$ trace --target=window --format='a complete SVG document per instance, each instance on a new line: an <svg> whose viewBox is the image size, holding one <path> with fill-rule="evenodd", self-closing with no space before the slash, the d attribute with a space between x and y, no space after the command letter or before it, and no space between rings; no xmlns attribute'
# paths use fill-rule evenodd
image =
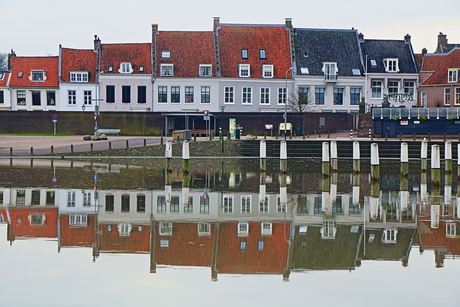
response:
<svg viewBox="0 0 460 307"><path fill-rule="evenodd" d="M45 219L46 219L44 215L40 214L30 214L29 217L30 225L44 225L45 223Z"/></svg>
<svg viewBox="0 0 460 307"><path fill-rule="evenodd" d="M244 214L250 214L251 212L251 196L247 195L243 195L245 196L241 196L241 213Z"/></svg>
<svg viewBox="0 0 460 307"><path fill-rule="evenodd" d="M138 93L137 95L138 101L136 102L141 103L146 103L146 86L138 86Z"/></svg>
<svg viewBox="0 0 460 307"><path fill-rule="evenodd" d="M126 194L122 194L124 195L121 195L121 212L125 212L125 213L130 211L130 195Z"/></svg>
<svg viewBox="0 0 460 307"><path fill-rule="evenodd" d="M171 236L172 234L172 222L159 222L159 232L160 236Z"/></svg>
<svg viewBox="0 0 460 307"><path fill-rule="evenodd" d="M163 195L158 195L157 198L157 212L160 213L165 213L167 211L166 202L166 197Z"/></svg>
<svg viewBox="0 0 460 307"><path fill-rule="evenodd" d="M200 64L199 69L199 76L202 77L211 77L212 75L212 65L204 64Z"/></svg>
<svg viewBox="0 0 460 307"><path fill-rule="evenodd" d="M259 212L262 213L268 213L269 211L269 199L266 195L264 199L259 199Z"/></svg>
<svg viewBox="0 0 460 307"><path fill-rule="evenodd" d="M178 213L179 211L180 201L179 196L171 196L170 208L170 212L173 212Z"/></svg>
<svg viewBox="0 0 460 307"><path fill-rule="evenodd" d="M315 87L315 104L318 105L324 105L325 103L325 88L323 87Z"/></svg>
<svg viewBox="0 0 460 307"><path fill-rule="evenodd" d="M301 67L300 70L301 74L303 74L308 75L309 73L309 69L304 67Z"/></svg>
<svg viewBox="0 0 460 307"><path fill-rule="evenodd" d="M56 102L55 97L55 93L56 95L55 91L48 91L46 92L47 98L47 105L50 106L55 106Z"/></svg>
<svg viewBox="0 0 460 307"><path fill-rule="evenodd" d="M209 198L207 195L206 197L202 196L200 198L200 214L209 214Z"/></svg>
<svg viewBox="0 0 460 307"><path fill-rule="evenodd" d="M387 58L389 59L383 59L384 65L386 72L399 72L399 66L398 59Z"/></svg>
<svg viewBox="0 0 460 307"><path fill-rule="evenodd" d="M67 207L75 207L75 205L76 193L73 191L68 191L67 196Z"/></svg>
<svg viewBox="0 0 460 307"><path fill-rule="evenodd" d="M185 103L194 103L194 87L192 86L186 86L185 89Z"/></svg>
<svg viewBox="0 0 460 307"><path fill-rule="evenodd" d="M272 223L268 223L266 221L265 223L261 223L261 235L272 235Z"/></svg>
<svg viewBox="0 0 460 307"><path fill-rule="evenodd" d="M325 117L319 117L319 125L320 127L324 127L325 125Z"/></svg>
<svg viewBox="0 0 460 307"><path fill-rule="evenodd" d="M108 212L114 212L114 195L110 194L105 196L105 211Z"/></svg>
<svg viewBox="0 0 460 307"><path fill-rule="evenodd" d="M31 199L31 205L40 205L40 190L32 190Z"/></svg>
<svg viewBox="0 0 460 307"><path fill-rule="evenodd" d="M250 87L243 87L242 90L242 104L252 104L252 88Z"/></svg>
<svg viewBox="0 0 460 307"><path fill-rule="evenodd" d="M388 80L388 93L391 94L397 94L399 91L399 81L395 80Z"/></svg>
<svg viewBox="0 0 460 307"><path fill-rule="evenodd" d="M404 93L410 95L414 95L415 85L415 81L404 81Z"/></svg>
<svg viewBox="0 0 460 307"><path fill-rule="evenodd" d="M243 223L239 222L237 226L237 235L240 237L244 237L248 236L249 230L249 224L247 223Z"/></svg>
<svg viewBox="0 0 460 307"><path fill-rule="evenodd" d="M132 69L131 63L125 63L127 62L123 63L123 61L120 65L120 68L119 72L122 73L132 73L133 70Z"/></svg>
<svg viewBox="0 0 460 307"><path fill-rule="evenodd" d="M17 190L16 195L16 201L17 205L24 205L25 203L25 190L20 189L22 190Z"/></svg>
<svg viewBox="0 0 460 307"><path fill-rule="evenodd" d="M55 191L47 191L46 193L46 197L45 202L47 206L54 206L55 204L55 195L56 195Z"/></svg>
<svg viewBox="0 0 460 307"><path fill-rule="evenodd" d="M30 92L32 93L32 105L35 106L40 106L41 104L41 95L40 91L34 91Z"/></svg>
<svg viewBox="0 0 460 307"><path fill-rule="evenodd" d="M233 213L233 196L228 196L228 195L223 197L223 212L226 213Z"/></svg>
<svg viewBox="0 0 460 307"><path fill-rule="evenodd" d="M115 86L113 85L107 85L106 88L106 102L109 103L114 103L115 101Z"/></svg>
<svg viewBox="0 0 460 307"><path fill-rule="evenodd" d="M201 89L201 103L210 103L210 87L208 86L202 86Z"/></svg>
<svg viewBox="0 0 460 307"><path fill-rule="evenodd" d="M258 251L263 251L264 249L264 241L258 241Z"/></svg>
<svg viewBox="0 0 460 307"><path fill-rule="evenodd" d="M4 91L2 90L0 90L0 104L4 104Z"/></svg>
<svg viewBox="0 0 460 307"><path fill-rule="evenodd" d="M358 105L360 101L360 95L361 97L360 91L361 93L361 88L357 87L351 87L350 90L350 105Z"/></svg>
<svg viewBox="0 0 460 307"><path fill-rule="evenodd" d="M88 72L70 72L70 81L73 82L88 82Z"/></svg>
<svg viewBox="0 0 460 307"><path fill-rule="evenodd" d="M161 64L161 76L164 77L173 77L173 64Z"/></svg>
<svg viewBox="0 0 460 307"><path fill-rule="evenodd" d="M421 92L421 106L423 107L427 107L427 92L425 91L423 92Z"/></svg>
<svg viewBox="0 0 460 307"><path fill-rule="evenodd" d="M303 104L304 105L309 103L309 87L307 86L298 86L298 94L299 104Z"/></svg>
<svg viewBox="0 0 460 307"><path fill-rule="evenodd" d="M82 93L84 93L84 105L91 105L92 103L92 92L90 91L86 91L86 90Z"/></svg>
<svg viewBox="0 0 460 307"><path fill-rule="evenodd" d="M334 62L324 62L323 65L322 71L323 71L325 78L325 80L337 80L337 64Z"/></svg>
<svg viewBox="0 0 460 307"><path fill-rule="evenodd" d="M171 86L171 103L180 103L180 87L178 86Z"/></svg>
<svg viewBox="0 0 460 307"><path fill-rule="evenodd" d="M298 199L297 214L298 215L306 215L310 212L308 212L308 208L307 195L299 195Z"/></svg>
<svg viewBox="0 0 460 307"><path fill-rule="evenodd" d="M198 223L198 236L210 236L211 232L211 224L209 223Z"/></svg>
<svg viewBox="0 0 460 307"><path fill-rule="evenodd" d="M270 104L270 88L263 87L261 88L260 89L260 104Z"/></svg>
<svg viewBox="0 0 460 307"><path fill-rule="evenodd" d="M145 212L146 208L146 198L145 194L138 194L137 197L137 212Z"/></svg>
<svg viewBox="0 0 460 307"><path fill-rule="evenodd" d="M384 229L382 234L382 238L381 239L382 243L396 243L397 241L397 236L398 230L396 229Z"/></svg>
<svg viewBox="0 0 460 307"><path fill-rule="evenodd" d="M224 103L229 104L233 104L234 102L234 87L225 87L224 90Z"/></svg>
<svg viewBox="0 0 460 307"><path fill-rule="evenodd" d="M144 66L139 66L139 72L144 72Z"/></svg>
<svg viewBox="0 0 460 307"><path fill-rule="evenodd" d="M448 72L448 83L456 83L458 80L458 70L456 69L449 69Z"/></svg>
<svg viewBox="0 0 460 307"><path fill-rule="evenodd" d="M343 87L334 87L333 91L334 99L333 97L334 101L333 100L334 105L343 105L343 101L344 89Z"/></svg>
<svg viewBox="0 0 460 307"><path fill-rule="evenodd" d="M71 105L75 105L76 103L76 91L74 90L68 90L68 104Z"/></svg>
<svg viewBox="0 0 460 307"><path fill-rule="evenodd" d="M161 103L167 103L167 86L158 86L158 102Z"/></svg>
<svg viewBox="0 0 460 307"><path fill-rule="evenodd" d="M191 196L189 196L188 203L186 206L184 202L184 213L193 213L193 197Z"/></svg>
<svg viewBox="0 0 460 307"><path fill-rule="evenodd" d="M274 66L272 65L263 65L262 68L263 72L262 76L264 77L262 78L273 78L274 74L273 72L274 70Z"/></svg>
<svg viewBox="0 0 460 307"><path fill-rule="evenodd" d="M445 88L444 91L444 104L446 105L450 105L450 95L451 93L450 88Z"/></svg>
<svg viewBox="0 0 460 307"><path fill-rule="evenodd" d="M130 236L131 234L132 228L132 224L126 223L120 223L117 225L118 231L120 236Z"/></svg>
<svg viewBox="0 0 460 307"><path fill-rule="evenodd" d="M83 205L84 207L88 207L91 206L91 193L89 192L83 192Z"/></svg>
<svg viewBox="0 0 460 307"><path fill-rule="evenodd" d="M326 220L323 222L323 226L321 229L321 233L322 239L335 239L336 229L335 221L330 220Z"/></svg>
<svg viewBox="0 0 460 307"><path fill-rule="evenodd" d="M260 49L259 51L259 55L260 59L266 59L266 50L264 49Z"/></svg>
<svg viewBox="0 0 460 307"><path fill-rule="evenodd" d="M131 101L131 87L129 86L122 86L122 103L130 103Z"/></svg>
<svg viewBox="0 0 460 307"><path fill-rule="evenodd" d="M41 70L31 71L31 81L42 82L40 81L45 81L44 71Z"/></svg>
<svg viewBox="0 0 460 307"><path fill-rule="evenodd" d="M360 76L361 74L360 70L358 69L352 69L352 74L355 76Z"/></svg>
<svg viewBox="0 0 460 307"><path fill-rule="evenodd" d="M162 51L162 58L170 58L170 51Z"/></svg>
<svg viewBox="0 0 460 307"><path fill-rule="evenodd" d="M246 49L242 49L241 52L242 59L248 59L248 50Z"/></svg>
<svg viewBox="0 0 460 307"><path fill-rule="evenodd" d="M113 66L109 66L108 69L109 72L113 72Z"/></svg>
<svg viewBox="0 0 460 307"><path fill-rule="evenodd" d="M455 104L458 105L460 104L460 87L456 87L458 88L455 88Z"/></svg>
<svg viewBox="0 0 460 307"><path fill-rule="evenodd" d="M286 88L278 88L278 104L285 104L286 102L287 93Z"/></svg>
<svg viewBox="0 0 460 307"><path fill-rule="evenodd" d="M239 64L239 77L250 77L250 64Z"/></svg>
<svg viewBox="0 0 460 307"><path fill-rule="evenodd" d="M372 80L371 85L372 94L372 98L382 98L382 81L380 80Z"/></svg>
<svg viewBox="0 0 460 307"><path fill-rule="evenodd" d="M240 252L245 252L247 244L247 242L245 241L241 241L240 244Z"/></svg>
<svg viewBox="0 0 460 307"><path fill-rule="evenodd" d="M71 214L69 216L69 225L74 226L87 226L87 215L83 215Z"/></svg>
<svg viewBox="0 0 460 307"><path fill-rule="evenodd" d="M26 92L23 90L18 90L17 93L17 105L26 105Z"/></svg>

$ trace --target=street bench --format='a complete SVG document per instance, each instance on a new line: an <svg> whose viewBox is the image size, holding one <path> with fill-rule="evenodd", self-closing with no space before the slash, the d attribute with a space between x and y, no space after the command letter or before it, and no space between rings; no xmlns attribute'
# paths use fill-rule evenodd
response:
<svg viewBox="0 0 460 307"><path fill-rule="evenodd" d="M121 129L98 129L97 132L98 134L113 135L121 135Z"/></svg>

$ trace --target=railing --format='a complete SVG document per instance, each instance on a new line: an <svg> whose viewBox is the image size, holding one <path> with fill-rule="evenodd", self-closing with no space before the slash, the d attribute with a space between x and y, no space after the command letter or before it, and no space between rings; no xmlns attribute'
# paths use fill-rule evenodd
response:
<svg viewBox="0 0 460 307"><path fill-rule="evenodd" d="M422 118L427 119L446 119L444 118L452 119L456 119L460 118L460 108L372 108L372 117L381 119L388 118L397 118L395 117L403 118L412 119L410 118L418 119Z"/></svg>

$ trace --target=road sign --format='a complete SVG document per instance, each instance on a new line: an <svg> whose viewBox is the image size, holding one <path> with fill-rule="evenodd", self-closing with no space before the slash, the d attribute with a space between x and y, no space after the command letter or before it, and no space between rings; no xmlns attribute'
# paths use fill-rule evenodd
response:
<svg viewBox="0 0 460 307"><path fill-rule="evenodd" d="M204 116L208 116L209 114L209 110L203 110L203 112Z"/></svg>
<svg viewBox="0 0 460 307"><path fill-rule="evenodd" d="M98 117L98 115L94 115L94 121L97 121Z"/></svg>
<svg viewBox="0 0 460 307"><path fill-rule="evenodd" d="M53 122L55 119L57 122L58 116L59 115L54 114L53 113L52 118Z"/></svg>
<svg viewBox="0 0 460 307"><path fill-rule="evenodd" d="M58 179L54 178L52 180L52 186L56 186L57 184L57 180Z"/></svg>
<svg viewBox="0 0 460 307"><path fill-rule="evenodd" d="M98 130L98 126L94 126L94 130L97 131Z"/></svg>

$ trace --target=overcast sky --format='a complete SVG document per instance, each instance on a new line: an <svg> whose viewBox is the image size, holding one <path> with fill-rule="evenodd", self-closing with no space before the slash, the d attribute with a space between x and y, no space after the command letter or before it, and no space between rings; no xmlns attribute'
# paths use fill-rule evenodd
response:
<svg viewBox="0 0 460 307"><path fill-rule="evenodd" d="M272 24L283 24L286 17L292 18L293 26L299 28L323 28L348 29L353 27L364 34L365 38L384 39L403 39L405 34L411 34L415 53L420 53L422 48L427 48L429 53L435 50L439 31L445 33L450 43L460 43L460 0L440 0L436 1L416 0L347 0L330 0L316 1L298 0L282 1L266 0L262 1L240 0L223 1L219 0L136 0L123 1L113 0L83 0L73 1L51 0L18 0L12 1L0 0L0 18L2 25L0 44L0 52L6 53L14 49L17 55L57 55L60 43L63 47L89 49L93 47L93 38L96 33L104 43L135 42L149 42L151 38L151 24L158 24L160 31L176 30L187 31L212 31L213 17L218 16L223 23Z"/></svg>

